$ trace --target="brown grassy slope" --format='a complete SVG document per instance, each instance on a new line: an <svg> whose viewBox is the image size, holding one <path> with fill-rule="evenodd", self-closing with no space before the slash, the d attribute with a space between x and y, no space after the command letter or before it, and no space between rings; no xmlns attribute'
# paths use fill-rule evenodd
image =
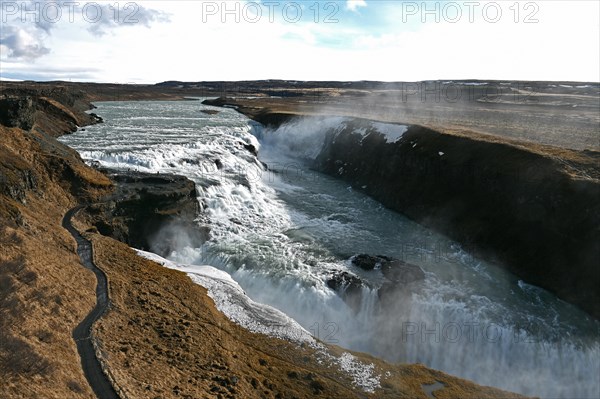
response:
<svg viewBox="0 0 600 399"><path fill-rule="evenodd" d="M54 397L59 398L93 396L82 373L75 344L71 337L72 330L94 306L95 279L92 273L82 268L75 253L75 244L70 235L61 228L62 214L77 201L72 193L91 198L101 191L110 187L110 183L102 174L86 168L75 152L38 132L26 132L16 128L0 127L0 250L0 380L0 398Z"/></svg>
<svg viewBox="0 0 600 399"><path fill-rule="evenodd" d="M28 104L35 108L19 111L32 114L33 127L30 131L0 126L0 382L0 398L44 398L93 397L80 366L77 350L71 336L74 328L94 306L95 279L92 273L82 268L75 253L75 244L71 237L60 225L64 213L77 202L93 199L110 189L112 183L101 174L85 166L77 153L52 138L71 130L73 123L84 124L87 118L81 109L67 106L51 98L37 98ZM69 97L69 93L59 90L47 94Z"/></svg>
<svg viewBox="0 0 600 399"><path fill-rule="evenodd" d="M438 398L515 398L520 396L485 387L416 365L393 366L367 355L355 354L366 363L374 363L376 372L381 375L382 389L370 396L353 386L351 379L337 368L319 363L317 354L311 349L248 331L230 321L217 310L203 287L193 283L184 273L170 270L137 256L133 251L123 244L97 234L86 233L93 243L96 264L108 274L112 305L110 312L96 325L95 334L101 347L104 360L111 370L118 384L130 397L191 398L227 397L244 398L355 398L366 397L389 398L426 398L420 386L440 381L447 387L435 393ZM341 348L331 348L332 352L342 353ZM77 226L85 226L81 219Z"/></svg>

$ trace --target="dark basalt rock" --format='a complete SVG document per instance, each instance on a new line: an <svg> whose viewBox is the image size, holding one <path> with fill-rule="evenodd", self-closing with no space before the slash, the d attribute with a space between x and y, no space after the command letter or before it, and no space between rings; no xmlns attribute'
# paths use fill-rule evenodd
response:
<svg viewBox="0 0 600 399"><path fill-rule="evenodd" d="M363 284L361 280L357 277L349 273L344 271L334 275L326 282L328 286L332 289L336 291L346 291L355 292L359 291Z"/></svg>
<svg viewBox="0 0 600 399"><path fill-rule="evenodd" d="M89 116L90 116L92 120L92 124L95 124L104 123L104 122L103 118L94 113L90 113Z"/></svg>
<svg viewBox="0 0 600 399"><path fill-rule="evenodd" d="M225 97L218 97L220 98L212 99L207 99L202 101L203 106L204 105L208 105L222 107L230 104L231 100Z"/></svg>
<svg viewBox="0 0 600 399"><path fill-rule="evenodd" d="M359 309L362 297L362 291L363 283L361 279L345 271L332 275L326 282L327 286L337 292L340 296L350 307L356 311Z"/></svg>
<svg viewBox="0 0 600 399"><path fill-rule="evenodd" d="M393 259L383 263L381 268L382 272L386 278L396 285L400 284L404 285L424 280L425 274L423 270L418 266L397 259Z"/></svg>
<svg viewBox="0 0 600 399"><path fill-rule="evenodd" d="M251 144L243 143L243 147L252 154L256 156L258 156L258 152L255 146Z"/></svg>
<svg viewBox="0 0 600 399"><path fill-rule="evenodd" d="M125 172L105 171L115 183L116 191L110 200L89 207L88 212L92 222L101 234L110 236L133 247L144 250L150 250L161 255L167 255L182 245L198 246L208 239L208 228L199 226L196 220L200 214L200 208L197 198L195 184L184 176L151 174L136 172Z"/></svg>
<svg viewBox="0 0 600 399"><path fill-rule="evenodd" d="M15 98L9 97L0 98L0 124L9 127L16 127L28 131L33 127L35 110L32 98L30 97Z"/></svg>
<svg viewBox="0 0 600 399"><path fill-rule="evenodd" d="M496 262L527 282L547 289L562 299L579 306L600 320L600 274L598 264L600 256L600 181L597 167L592 166L595 152L579 152L565 151L560 157L548 155L526 147L482 138L448 134L420 126L410 125L400 140L388 143L381 134L357 135L356 130L365 126L364 120L349 120L341 131L331 131L326 134L324 145L313 166L316 170L339 178L381 202L385 206L469 246L477 256ZM373 263L367 261L358 265L368 269Z"/></svg>
<svg viewBox="0 0 600 399"><path fill-rule="evenodd" d="M388 281L384 283L378 291L378 296L385 307L389 302L402 297L406 301L408 294L405 289L406 285L424 280L425 274L419 266L408 263L401 260L381 255L373 256L365 254L360 254L352 257L351 262L353 265L367 271L377 269L381 271Z"/></svg>
<svg viewBox="0 0 600 399"><path fill-rule="evenodd" d="M361 254L351 257L351 263L355 266L367 271L380 270L387 280L378 291L378 295L384 306L389 302L401 298L405 299L408 294L405 286L412 283L416 283L424 280L425 274L419 266L408 263L398 259L381 255L374 256L366 254ZM368 284L355 275L344 271L335 274L326 281L327 286L337 292L340 297L355 311L359 311L362 298L362 288Z"/></svg>
<svg viewBox="0 0 600 399"><path fill-rule="evenodd" d="M394 259L383 256L373 256L364 254L360 254L355 256L351 258L351 263L356 266L362 269L367 271L372 270L376 268L380 268L383 263L390 261Z"/></svg>
<svg viewBox="0 0 600 399"><path fill-rule="evenodd" d="M381 255L375 256L364 254L359 254L351 258L351 263L356 266L364 270L369 271L375 269L380 269L385 277L393 283L406 284L423 280L425 276L424 272L419 266L408 263L401 260Z"/></svg>

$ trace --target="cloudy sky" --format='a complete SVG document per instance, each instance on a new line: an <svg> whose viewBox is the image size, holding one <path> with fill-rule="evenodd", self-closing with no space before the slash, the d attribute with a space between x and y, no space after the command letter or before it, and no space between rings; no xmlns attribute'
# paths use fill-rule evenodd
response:
<svg viewBox="0 0 600 399"><path fill-rule="evenodd" d="M431 79L495 79L600 81L600 1L397 1L393 0L307 1L114 1L109 2L59 1L0 1L0 79L62 80L131 83L153 83L168 80L184 81L262 79L411 81Z"/></svg>

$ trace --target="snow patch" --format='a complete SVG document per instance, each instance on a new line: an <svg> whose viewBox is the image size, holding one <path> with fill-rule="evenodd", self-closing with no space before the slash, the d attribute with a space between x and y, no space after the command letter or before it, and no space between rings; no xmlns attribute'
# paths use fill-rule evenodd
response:
<svg viewBox="0 0 600 399"><path fill-rule="evenodd" d="M394 143L401 139L404 134L408 129L408 126L404 125L385 123L376 122L372 122L371 125L379 132L384 135L388 143Z"/></svg>
<svg viewBox="0 0 600 399"><path fill-rule="evenodd" d="M235 280L227 273L211 266L184 265L175 263L152 253L139 250L135 250L139 256L155 262L165 267L187 273L193 282L202 286L208 290L208 294L213 300L218 310L227 316L232 321L253 332L260 333L270 336L298 343L316 344L315 340L310 333L300 326L297 322L280 311L270 306L258 303L249 298Z"/></svg>
<svg viewBox="0 0 600 399"><path fill-rule="evenodd" d="M368 393L374 393L376 388L380 388L380 376L374 374L374 364L365 364L357 360L354 356L346 352L339 357L338 362L340 368L352 377L354 384Z"/></svg>

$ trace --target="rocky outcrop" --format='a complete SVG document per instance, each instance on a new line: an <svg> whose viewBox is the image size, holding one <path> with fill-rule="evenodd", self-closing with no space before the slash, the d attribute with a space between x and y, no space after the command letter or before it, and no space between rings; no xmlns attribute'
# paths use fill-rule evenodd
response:
<svg viewBox="0 0 600 399"><path fill-rule="evenodd" d="M33 101L31 97L5 97L0 99L0 124L9 127L16 127L25 130L29 130L33 127L34 121L34 112Z"/></svg>
<svg viewBox="0 0 600 399"><path fill-rule="evenodd" d="M418 281L423 280L425 277L423 270L418 266L394 258L381 255L375 256L364 254L360 254L351 258L351 263L355 266L367 271L374 270L374 269L381 270L382 274L392 283L397 284L407 284Z"/></svg>
<svg viewBox="0 0 600 399"><path fill-rule="evenodd" d="M362 300L362 289L364 284L362 280L356 276L350 273L344 271L335 274L328 278L326 282L327 286L338 293L338 294L353 310L358 311Z"/></svg>
<svg viewBox="0 0 600 399"><path fill-rule="evenodd" d="M368 272L381 271L386 280L377 291L378 296L381 302L382 306L386 306L398 298L398 294L406 293L406 285L424 280L425 274L419 266L408 263L398 259L381 255L374 256L366 254L359 254L350 258L350 263L354 266ZM356 275L345 271L335 273L326 280L327 286L336 292L352 309L356 311L360 310L361 302L363 298L363 288L371 288L370 284L364 281Z"/></svg>
<svg viewBox="0 0 600 399"><path fill-rule="evenodd" d="M50 134L35 128L31 129L31 118L43 118L54 119L54 115L47 115L42 111L35 109L37 102L26 96L16 100L4 98L0 102L12 108L1 108L4 118L0 127L0 137L3 144L0 148L0 193L21 204L26 204L29 195L35 195L49 201L54 200L57 195L55 186L75 197L84 200L90 200L110 190L111 182L103 175L87 167L76 151L55 140L52 136L56 136L67 132L61 122L52 125Z"/></svg>
<svg viewBox="0 0 600 399"><path fill-rule="evenodd" d="M208 99L203 101L202 104L214 106L234 108L241 113L258 122L267 127L276 127L298 116L297 114L286 112L274 112L270 109L261 107L258 108L242 105L234 99L225 97L220 97L216 99Z"/></svg>
<svg viewBox="0 0 600 399"><path fill-rule="evenodd" d="M29 192L36 192L38 187L37 176L28 163L24 160L15 156L4 148L0 148L0 194L3 194L19 202L26 203L26 194Z"/></svg>
<svg viewBox="0 0 600 399"><path fill-rule="evenodd" d="M195 221L199 215L199 204L197 198L195 184L183 176L134 172L125 172L107 171L108 175L115 184L115 192L109 200L87 207L91 222L101 234L112 237L135 248L152 251L162 255L168 255L174 250L184 245L194 245L198 246L208 238L208 229L200 227Z"/></svg>
<svg viewBox="0 0 600 399"><path fill-rule="evenodd" d="M598 162L600 154L591 151L583 152L545 148L538 150L500 141L443 133L419 126L410 126L399 141L388 143L384 135L377 133L356 134L357 126L364 126L364 121L348 122L341 132L329 132L323 148L314 165L318 170L349 182L355 189L363 191L390 208L438 230L478 251L480 255L495 260L526 281L550 290L561 298L579 306L600 319L600 269L597 264L600 257L600 187Z"/></svg>
<svg viewBox="0 0 600 399"><path fill-rule="evenodd" d="M0 125L8 127L17 127L27 131L34 129L49 136L56 137L76 131L78 127L102 122L101 118L94 114L88 114L84 112L94 108L88 101L89 95L84 91L64 86L54 86L41 84L15 87L9 85L0 91Z"/></svg>

